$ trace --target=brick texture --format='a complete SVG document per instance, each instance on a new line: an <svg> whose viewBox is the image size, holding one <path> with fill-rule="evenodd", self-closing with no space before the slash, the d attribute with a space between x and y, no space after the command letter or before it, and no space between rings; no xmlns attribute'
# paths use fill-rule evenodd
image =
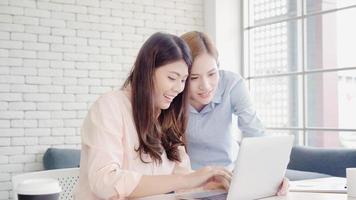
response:
<svg viewBox="0 0 356 200"><path fill-rule="evenodd" d="M189 30L203 30L204 26L203 0L77 0L1 0L0 11L0 187L0 199L12 199L11 175L19 173L42 170L41 159L44 152L48 147L57 147L80 148L80 126L91 104L100 95L121 86L131 67L140 46L152 33L159 31L167 32L179 35Z"/></svg>

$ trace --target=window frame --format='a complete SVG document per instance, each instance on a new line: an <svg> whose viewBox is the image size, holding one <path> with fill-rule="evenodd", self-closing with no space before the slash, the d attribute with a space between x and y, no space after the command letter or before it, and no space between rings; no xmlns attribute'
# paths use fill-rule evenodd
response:
<svg viewBox="0 0 356 200"><path fill-rule="evenodd" d="M356 4L340 8L336 8L327 10L316 11L307 13L305 11L306 0L297 0L296 16L286 17L280 17L277 19L266 20L260 23L250 25L250 14L252 10L250 3L254 0L244 0L240 2L244 5L242 5L242 37L243 45L242 50L243 66L241 69L241 74L246 80L249 90L251 90L251 81L259 79L275 78L280 77L286 77L301 76L301 96L302 113L301 127L281 127L265 126L266 130L271 131L285 131L295 133L295 136L299 138L297 143L300 145L308 145L308 132L313 131L327 131L339 133L340 132L356 132L356 129L352 128L341 128L319 127L307 126L307 114L308 112L306 104L307 88L307 80L306 76L312 74L321 74L331 72L336 72L346 70L356 70L356 66L350 67L339 67L323 69L307 69L306 56L306 49L305 38L307 33L305 32L306 22L310 17L317 16L322 16L326 14L339 12L343 10L356 8ZM250 50L251 52L250 36L250 32L255 29L258 28L279 23L292 21L296 21L300 20L301 26L301 32L297 37L300 37L300 43L298 51L298 59L300 59L301 67L300 71L263 75L251 75Z"/></svg>

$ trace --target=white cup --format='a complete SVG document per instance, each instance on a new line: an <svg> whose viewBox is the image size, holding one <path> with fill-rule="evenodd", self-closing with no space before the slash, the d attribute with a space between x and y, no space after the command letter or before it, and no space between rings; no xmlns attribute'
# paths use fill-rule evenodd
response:
<svg viewBox="0 0 356 200"><path fill-rule="evenodd" d="M347 187L347 192L348 196L352 197L356 197L356 168L347 168L346 171Z"/></svg>
<svg viewBox="0 0 356 200"><path fill-rule="evenodd" d="M58 180L54 179L46 178L35 178L31 179L28 179L23 181L18 185L16 189L18 196L18 200L57 200L59 199L59 195L61 191Z"/></svg>

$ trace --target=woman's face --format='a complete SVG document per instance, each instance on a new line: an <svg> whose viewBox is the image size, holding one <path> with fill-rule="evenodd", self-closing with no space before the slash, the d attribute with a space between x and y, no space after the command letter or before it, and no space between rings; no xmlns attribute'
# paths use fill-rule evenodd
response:
<svg viewBox="0 0 356 200"><path fill-rule="evenodd" d="M154 99L156 108L161 109L168 109L171 103L176 96L184 90L186 80L188 76L188 67L186 63L182 60L174 62L159 67L155 70L154 75L155 94Z"/></svg>
<svg viewBox="0 0 356 200"><path fill-rule="evenodd" d="M190 103L196 110L200 111L203 107L211 102L215 94L218 85L219 79L219 75L216 61L214 57L209 54L205 53L200 55L195 58L193 64L190 77L190 89L189 93L190 99Z"/></svg>

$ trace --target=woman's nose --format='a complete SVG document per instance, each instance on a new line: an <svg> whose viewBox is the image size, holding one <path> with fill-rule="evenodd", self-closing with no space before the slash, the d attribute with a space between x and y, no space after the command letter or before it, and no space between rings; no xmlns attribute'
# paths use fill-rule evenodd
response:
<svg viewBox="0 0 356 200"><path fill-rule="evenodd" d="M173 90L178 93L182 92L184 90L185 84L185 83L181 81L177 81L177 82L174 86Z"/></svg>
<svg viewBox="0 0 356 200"><path fill-rule="evenodd" d="M207 79L203 78L202 77L199 87L199 89L202 90L207 91L205 90L210 90L211 87L209 81Z"/></svg>

